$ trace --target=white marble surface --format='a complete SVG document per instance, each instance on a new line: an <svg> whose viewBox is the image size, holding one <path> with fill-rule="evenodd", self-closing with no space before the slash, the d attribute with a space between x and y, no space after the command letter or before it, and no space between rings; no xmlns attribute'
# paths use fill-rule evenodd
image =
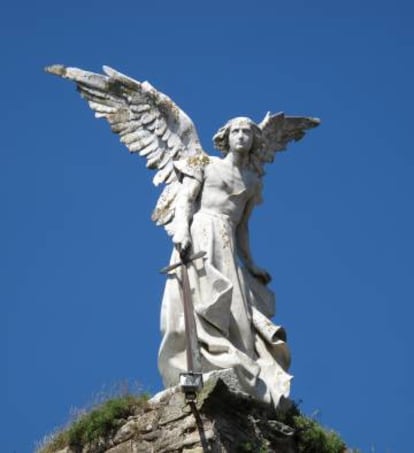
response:
<svg viewBox="0 0 414 453"><path fill-rule="evenodd" d="M275 152L284 150L288 142L302 138L305 130L317 126L320 120L304 117L288 117L281 113L266 116L259 125L248 118L242 117L231 120L218 131L213 140L215 145L223 154L222 158L209 156L202 148L194 125L189 117L169 98L155 89L147 82L139 82L108 67L104 67L104 75L97 74L79 69L56 65L45 68L48 72L73 81L98 118L106 118L113 130L130 151L146 158L148 168L156 170L153 183L165 185L152 216L157 225L163 225L172 238L174 246L171 262L175 264L185 252L206 252L205 258L189 263L188 272L198 338L202 372L233 368L243 390L259 399L278 405L280 398L288 396L291 377L287 371L290 359L283 329L270 321L274 313L274 295L267 285L271 279L269 273L256 264L250 251L248 222L254 207L262 201L264 165L274 160ZM168 275L162 303L161 318L162 341L159 354L159 368L166 387L178 384L179 373L187 371L186 344L181 287L181 269L177 268Z"/></svg>

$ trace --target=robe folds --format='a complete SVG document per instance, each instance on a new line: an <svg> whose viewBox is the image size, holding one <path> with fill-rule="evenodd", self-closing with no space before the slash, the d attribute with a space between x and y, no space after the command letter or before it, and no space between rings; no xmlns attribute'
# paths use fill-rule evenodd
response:
<svg viewBox="0 0 414 453"><path fill-rule="evenodd" d="M210 183L217 185L217 180L226 180L226 172L213 164L212 171L205 171L200 177L203 183L197 209L191 220L191 233L193 252L206 251L205 257L194 261L187 266L200 351L202 372L232 368L235 372L243 390L259 399L277 406L282 396L288 398L291 376L287 371L290 361L289 351L285 342L286 336L284 329L273 324L270 319L274 314L275 298L271 290L252 275L240 264L236 247L236 229L240 220L241 209L246 202L246 187L234 193L234 186L223 184L221 190L231 190L220 206L205 197ZM166 387L177 385L180 373L187 371L184 315L180 284L181 272L179 267L168 275L162 302L161 315L162 342L159 353L159 368ZM178 252L173 250L171 264L179 261Z"/></svg>

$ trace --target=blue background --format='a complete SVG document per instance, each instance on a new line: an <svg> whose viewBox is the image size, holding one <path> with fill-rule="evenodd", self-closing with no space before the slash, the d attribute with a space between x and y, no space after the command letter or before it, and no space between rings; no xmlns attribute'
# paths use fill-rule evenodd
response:
<svg viewBox="0 0 414 453"><path fill-rule="evenodd" d="M267 110L320 117L323 124L279 156L275 164L267 167L264 204L254 213L251 227L252 247L257 263L270 271L278 300L277 322L286 326L293 358L293 399L303 400L302 409L342 434L347 443L366 452L410 453L412 447L411 424L414 419L412 340L413 295L414 163L412 140L413 62L413 7L410 1L256 1L199 2L85 1L64 2L9 2L3 6L0 20L1 80L1 252L0 323L2 356L0 422L0 452L31 452L38 440L66 422L70 415L126 381L154 393L162 388L155 361L159 342L159 311L164 279L157 271L168 262L171 245L164 231L152 224L149 217L159 194L143 161L130 155L102 119L97 121L69 82L43 73L42 66L57 63L98 71L105 63L139 80L147 80L171 97L194 120L206 152L214 153L210 137L232 116L247 115L260 122Z"/></svg>

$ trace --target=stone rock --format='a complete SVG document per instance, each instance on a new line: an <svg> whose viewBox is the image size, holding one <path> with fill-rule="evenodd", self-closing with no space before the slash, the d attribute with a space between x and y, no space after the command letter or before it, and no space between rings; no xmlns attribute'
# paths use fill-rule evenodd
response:
<svg viewBox="0 0 414 453"><path fill-rule="evenodd" d="M259 401L242 390L232 369L211 373L206 381L195 402L190 404L186 403L184 394L176 387L163 391L156 395L145 404L136 408L135 414L122 421L116 431L93 445L80 446L73 450L67 448L55 453L212 453L264 452L269 453L298 453L299 451L351 453L341 441L333 450L311 446L309 451L299 442L300 433L281 421L291 419L279 408L276 413L273 405ZM290 413L289 401L285 400L285 406Z"/></svg>
<svg viewBox="0 0 414 453"><path fill-rule="evenodd" d="M197 453L253 452L258 451L292 453L296 452L294 440L288 427L274 419L275 413L273 406L258 401L244 392L238 384L237 378L232 370L211 373L193 406L186 404L184 396L178 387L161 392L153 397L149 402L145 412L129 417L108 442L112 447L100 451L108 453L172 453L176 452Z"/></svg>

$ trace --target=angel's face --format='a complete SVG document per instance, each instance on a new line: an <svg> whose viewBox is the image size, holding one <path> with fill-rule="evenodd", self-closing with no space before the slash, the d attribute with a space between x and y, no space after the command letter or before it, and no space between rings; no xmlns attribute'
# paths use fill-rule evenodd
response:
<svg viewBox="0 0 414 453"><path fill-rule="evenodd" d="M244 118L240 118L233 121L230 127L228 140L229 144L229 148L230 152L247 153L251 150L253 142L254 137L254 133L252 125Z"/></svg>

